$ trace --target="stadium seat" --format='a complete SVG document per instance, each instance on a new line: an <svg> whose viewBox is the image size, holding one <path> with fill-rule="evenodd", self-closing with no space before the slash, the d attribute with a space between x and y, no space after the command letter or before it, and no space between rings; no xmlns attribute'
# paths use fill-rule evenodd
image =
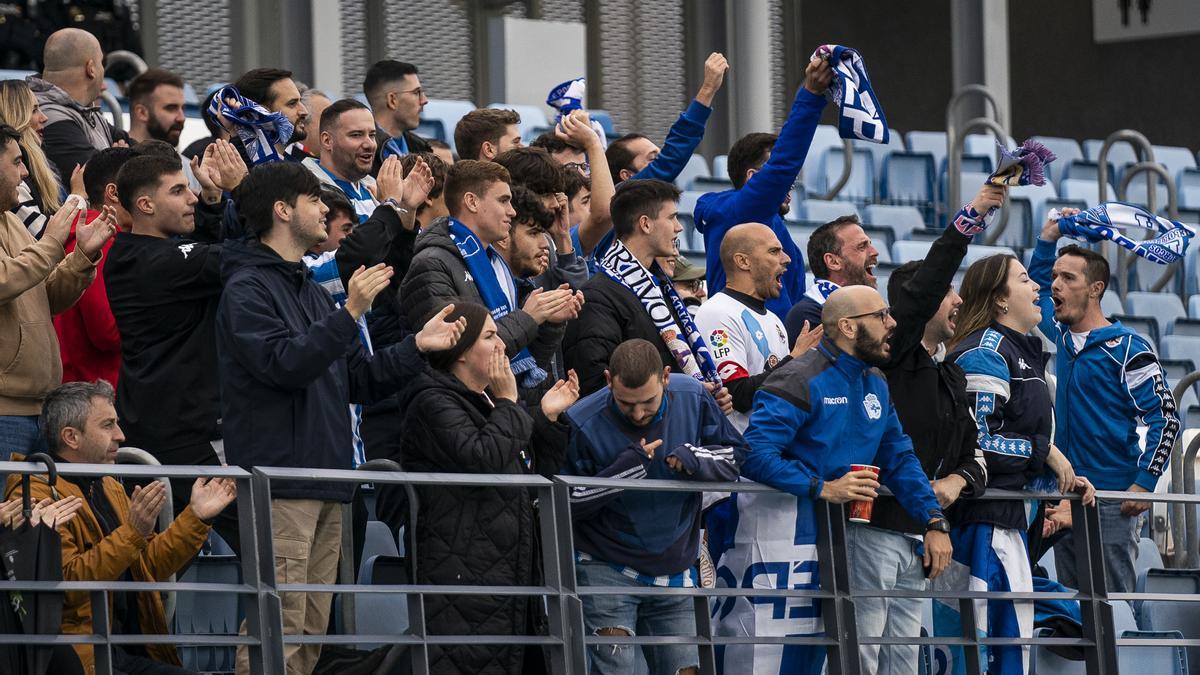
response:
<svg viewBox="0 0 1200 675"><path fill-rule="evenodd" d="M1120 314L1115 314L1110 318L1114 321L1118 321L1126 327L1131 329L1149 341L1153 348L1158 344L1161 334L1159 323L1156 317L1148 315ZM1167 358L1175 358L1169 355L1162 354Z"/></svg>
<svg viewBox="0 0 1200 675"><path fill-rule="evenodd" d="M454 137L454 130L459 120L468 113L478 108L473 102L464 100L436 99L430 99L421 112L421 121L436 120L442 123L446 141L456 153L457 152Z"/></svg>
<svg viewBox="0 0 1200 675"><path fill-rule="evenodd" d="M970 200L991 174L991 163L987 158L980 156L964 156L964 161L960 169L960 202L965 203ZM948 165L944 162L939 172L938 183L938 201L945 201L948 194Z"/></svg>
<svg viewBox="0 0 1200 675"><path fill-rule="evenodd" d="M1179 206L1185 208L1200 208L1200 169L1185 169L1176 176L1176 182L1178 190L1178 198Z"/></svg>
<svg viewBox="0 0 1200 675"><path fill-rule="evenodd" d="M691 215L694 217L694 213L698 199L705 193L697 191L689 191L683 191L680 197L678 209L679 213Z"/></svg>
<svg viewBox="0 0 1200 675"><path fill-rule="evenodd" d="M720 192L734 188L732 182L726 178L722 178L713 176L707 177L698 177L693 179L691 190L705 193L709 192Z"/></svg>
<svg viewBox="0 0 1200 675"><path fill-rule="evenodd" d="M1152 146L1155 161L1163 165L1173 178L1186 169L1195 169L1197 165L1195 156L1189 148L1177 146Z"/></svg>
<svg viewBox="0 0 1200 675"><path fill-rule="evenodd" d="M1106 291L1101 300L1101 308L1106 317L1110 317L1114 315L1124 314L1125 310L1119 295L1114 291Z"/></svg>
<svg viewBox="0 0 1200 675"><path fill-rule="evenodd" d="M1193 602L1146 601L1141 604L1140 625L1143 630L1160 632L1169 631L1178 631L1187 639L1200 639L1200 613ZM1200 647L1187 647L1189 663L1200 663Z"/></svg>
<svg viewBox="0 0 1200 675"><path fill-rule="evenodd" d="M1182 378L1196 369L1195 365L1191 360L1161 359L1160 364L1169 387L1173 388ZM1198 400L1194 386L1188 388L1177 403L1177 409L1184 410L1195 405L1200 405L1200 398ZM1155 567L1162 567L1161 558L1154 564L1142 565L1142 558L1139 554L1138 563L1139 572L1144 568ZM1143 546L1147 540L1143 539Z"/></svg>
<svg viewBox="0 0 1200 675"><path fill-rule="evenodd" d="M851 171L846 183L836 195L837 199L859 202L871 202L874 198L875 190L874 163L872 154L866 150L854 149ZM821 190L826 193L836 184L842 173L845 153L844 148L836 147L828 150L825 154L822 169L823 184Z"/></svg>
<svg viewBox="0 0 1200 675"><path fill-rule="evenodd" d="M934 169L934 157L927 153L905 153L888 154L881 169L880 188L881 198L888 202L924 206L933 201Z"/></svg>
<svg viewBox="0 0 1200 675"><path fill-rule="evenodd" d="M237 635L240 623L238 596L232 593L177 592L172 632L176 634ZM234 555L202 555L196 557L188 568L177 580L182 583L209 583L232 584L240 583L240 562ZM235 646L191 646L181 645L178 649L185 668L201 672L232 672L234 667Z"/></svg>
<svg viewBox="0 0 1200 675"><path fill-rule="evenodd" d="M1110 163L1122 170L1127 165L1137 161L1137 155L1132 145L1124 141L1119 141L1110 146L1106 159ZM1100 151L1104 143L1103 139L1088 139L1083 142L1083 147L1086 158L1091 161L1095 162L1099 160Z"/></svg>
<svg viewBox="0 0 1200 675"><path fill-rule="evenodd" d="M1200 337L1170 335L1162 338L1159 343L1160 354L1165 358L1180 359L1189 359L1200 365Z"/></svg>
<svg viewBox="0 0 1200 675"><path fill-rule="evenodd" d="M423 138L443 141L447 141L447 133L444 125L441 120L431 119L422 119L417 127L414 131L417 135Z"/></svg>
<svg viewBox="0 0 1200 675"><path fill-rule="evenodd" d="M1077 200L1084 202L1089 207L1096 206L1099 202L1099 190L1097 182L1081 179L1067 178L1062 181L1061 190L1061 196L1066 199ZM1115 198L1115 193L1109 198L1111 199Z"/></svg>
<svg viewBox="0 0 1200 675"><path fill-rule="evenodd" d="M1148 195L1145 176L1151 174L1145 174L1134 178L1128 186L1124 201L1149 208ZM1150 175L1155 182L1155 192L1154 213L1168 205L1168 189L1159 176ZM1117 199L1114 191L1110 195L1110 200Z"/></svg>
<svg viewBox="0 0 1200 675"><path fill-rule="evenodd" d="M968 267L975 262L983 258L999 254L1016 255L1014 251L1010 248L1005 246L994 246L978 245L972 244L969 247L961 265L964 268Z"/></svg>
<svg viewBox="0 0 1200 675"><path fill-rule="evenodd" d="M1188 304L1188 317L1194 319L1200 319L1200 293L1189 295Z"/></svg>
<svg viewBox="0 0 1200 675"><path fill-rule="evenodd" d="M944 230L934 227L925 227L921 228L916 228L909 232L908 239L913 241L930 242L936 241L943 234Z"/></svg>
<svg viewBox="0 0 1200 675"><path fill-rule="evenodd" d="M1074 139L1057 137L1036 136L1032 139L1043 144L1056 155L1056 160L1048 166L1047 174L1050 181L1057 184L1063 172L1073 161L1084 157L1082 149L1078 141Z"/></svg>
<svg viewBox="0 0 1200 675"><path fill-rule="evenodd" d="M712 176L715 178L720 178L729 179L730 177L728 171L728 155L719 155L714 158L712 168Z"/></svg>
<svg viewBox="0 0 1200 675"><path fill-rule="evenodd" d="M964 154L985 156L992 160L996 159L997 151L997 142L995 136L991 134L968 134L964 140ZM1007 139L1007 145L1006 149L1013 149L1017 146L1016 142L1010 135Z"/></svg>
<svg viewBox="0 0 1200 675"><path fill-rule="evenodd" d="M355 628L358 635L405 635L409 629L409 618L406 594L390 593L363 593L357 595L355 601ZM373 556L369 558L364 557L364 571L359 584L366 585L396 585L409 583L409 571L404 559L392 556ZM378 645L359 644L359 648L372 649Z"/></svg>
<svg viewBox="0 0 1200 675"><path fill-rule="evenodd" d="M926 256L931 245L931 242L907 240L897 240L892 247L892 261L897 264L902 264L909 261L924 259Z"/></svg>
<svg viewBox="0 0 1200 675"><path fill-rule="evenodd" d="M1141 316L1154 316L1157 320L1163 336L1172 334L1173 323L1178 318L1187 316L1180 297L1172 293L1164 293L1132 291L1126 294L1125 305L1130 314Z"/></svg>
<svg viewBox="0 0 1200 675"><path fill-rule="evenodd" d="M514 104L499 102L493 102L486 107L493 109L508 109L516 111L521 117L519 129L523 139L534 128L551 126L545 110L542 106L522 104Z"/></svg>
<svg viewBox="0 0 1200 675"><path fill-rule="evenodd" d="M1186 648L1179 646L1118 646L1119 673L1141 673L1157 675L1187 675L1189 671ZM1183 633L1177 630L1157 632L1158 631L1117 630L1122 639L1184 639Z"/></svg>
<svg viewBox="0 0 1200 675"><path fill-rule="evenodd" d="M1099 164L1094 161L1080 159L1072 162L1061 170L1060 179L1055 183L1061 190L1062 180L1082 180L1089 181L1098 185L1099 181ZM1111 162L1108 162L1108 170L1107 183L1109 187L1108 195L1111 199L1115 194L1115 184L1116 172Z"/></svg>
<svg viewBox="0 0 1200 675"><path fill-rule="evenodd" d="M693 216L680 212L678 218L684 229L679 236L679 240L680 252L690 259L691 255L699 254L702 258L705 248L702 234L696 230Z"/></svg>
<svg viewBox="0 0 1200 675"><path fill-rule="evenodd" d="M389 526L381 521L374 520L366 523L365 539L362 554L363 563L358 572L358 577L361 579L365 566L365 560L372 556L399 556L397 540L393 537Z"/></svg>
<svg viewBox="0 0 1200 675"><path fill-rule="evenodd" d="M1186 318L1175 319L1172 329L1171 334L1198 337L1200 337L1200 319Z"/></svg>
<svg viewBox="0 0 1200 675"><path fill-rule="evenodd" d="M1054 653L1044 646L1036 644L1030 649L1030 673L1038 675L1086 675L1086 669L1083 661L1075 661L1067 659ZM1034 632L1034 637L1056 637L1055 633L1050 628L1037 628Z"/></svg>
<svg viewBox="0 0 1200 675"><path fill-rule="evenodd" d="M858 210L854 202L836 200L832 201L809 199L801 203L798 210L800 214L805 220L818 221L822 223L829 222L839 217L847 215L858 215Z"/></svg>
<svg viewBox="0 0 1200 675"><path fill-rule="evenodd" d="M947 140L945 131L909 131L905 138L909 152L916 153L929 153L933 157L935 166L940 167L947 153Z"/></svg>
<svg viewBox="0 0 1200 675"><path fill-rule="evenodd" d="M1143 571L1153 568L1163 568L1163 561L1157 545L1151 538L1143 537L1139 541L1138 556L1136 562L1136 566L1139 577Z"/></svg>
<svg viewBox="0 0 1200 675"><path fill-rule="evenodd" d="M1134 611L1130 603L1123 600L1110 601L1113 613L1113 617L1114 633L1119 634L1127 630L1137 630L1138 628Z"/></svg>
<svg viewBox="0 0 1200 675"><path fill-rule="evenodd" d="M870 204L863 209L863 219L866 224L888 227L892 230L894 240L904 239L912 230L925 227L923 216L919 210L910 206L897 206Z"/></svg>
<svg viewBox="0 0 1200 675"><path fill-rule="evenodd" d="M1031 185L1014 187L1009 189L1009 198L1025 197L1030 201L1033 221L1039 229L1045 218L1047 212L1046 201L1058 199L1059 195L1053 184L1048 183L1041 186Z"/></svg>
<svg viewBox="0 0 1200 675"><path fill-rule="evenodd" d="M999 245L1023 249L1031 247L1033 241L1040 232L1041 224L1036 224L1037 232L1034 231L1035 223L1033 219L1032 206L1028 198L1022 197L1008 200L1008 220L1002 233L995 243ZM993 228L994 224L998 215L993 215Z"/></svg>
<svg viewBox="0 0 1200 675"><path fill-rule="evenodd" d="M875 190L878 195L880 174L885 159L888 155L899 152L905 152L906 148L904 144L903 134L892 128L889 134L889 143L885 145L857 139L852 139L852 144L856 151L864 149L871 153L873 160L876 181Z"/></svg>
<svg viewBox="0 0 1200 675"><path fill-rule="evenodd" d="M676 185L682 190L692 190L692 181L697 178L704 177L710 177L710 173L707 162L704 157L698 154L693 154L683 169L675 180Z"/></svg>

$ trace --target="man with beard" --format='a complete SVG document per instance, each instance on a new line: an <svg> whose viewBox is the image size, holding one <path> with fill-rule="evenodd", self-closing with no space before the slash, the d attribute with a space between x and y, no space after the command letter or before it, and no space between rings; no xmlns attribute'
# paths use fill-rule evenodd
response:
<svg viewBox="0 0 1200 675"><path fill-rule="evenodd" d="M129 133L131 141L140 142L149 139L161 140L176 148L185 123L183 80L176 74L164 69L152 68L142 73L130 83L128 91L130 126Z"/></svg>
<svg viewBox="0 0 1200 675"><path fill-rule="evenodd" d="M307 126L310 120L310 115L290 71L273 68L258 68L246 72L233 85L241 95L257 103L270 112L278 112L284 115L293 126L293 131L290 138L277 144L275 150L281 156L285 156L294 161L302 160L302 156L285 155L285 148L292 144L304 141L307 137ZM231 139L242 153L247 166L254 165L236 134L232 134Z"/></svg>
<svg viewBox="0 0 1200 675"><path fill-rule="evenodd" d="M1176 405L1151 345L1133 330L1106 318L1100 304L1110 278L1109 264L1103 255L1071 244L1054 253L1061 234L1057 220L1049 220L1043 228L1029 268L1030 277L1040 285L1041 331L1058 345L1059 356L1056 362L1055 441L1080 476L1088 478L1098 490L1153 492L1168 463L1180 426ZM1151 507L1151 502L1098 500L1106 578L1110 592L1131 592L1135 587L1140 515ZM1077 586L1073 540L1068 536L1054 546L1059 581L1072 588ZM1046 512L1052 528L1070 526L1070 505L1064 502ZM1139 443L1137 426L1147 426L1143 451ZM1078 209L1064 209L1062 216L1076 215Z"/></svg>
<svg viewBox="0 0 1200 675"><path fill-rule="evenodd" d="M815 326L821 324L821 309L827 297L835 290L843 286L863 285L876 288L876 281L873 271L878 259L878 252L869 236L864 231L857 215L847 215L838 218L817 228L810 237L807 249L808 262L814 277L814 283L787 313L785 323L789 336L794 340L803 329L804 324Z"/></svg>
<svg viewBox="0 0 1200 675"><path fill-rule="evenodd" d="M896 325L882 297L872 287L858 286L836 290L826 302L823 324L825 336L819 346L773 371L757 395L745 438L748 451L739 463L744 477L776 488L781 492L737 494L734 532L710 531L710 548L718 564L718 584L746 588L815 588L819 587L814 500L822 499L834 504L875 499L880 483L889 487L912 518L924 524L924 563L931 578L940 574L951 559L949 526L891 403L886 380L875 365L886 362L891 353L888 341ZM718 610L718 635L793 636L820 636L824 631L819 603L807 598L796 599L774 613L758 611L750 596L727 599ZM724 655L727 671L819 673L823 665L825 648L802 645L727 645ZM878 465L880 472L850 469L856 464Z"/></svg>
<svg viewBox="0 0 1200 675"><path fill-rule="evenodd" d="M722 380L732 395L734 412L729 419L739 431L745 431L755 393L774 369L809 350L822 333L819 326L800 340L796 340L791 353L782 320L766 309L765 300L779 297L782 287L782 279L791 261L771 228L759 223L745 223L732 228L721 242L721 256L728 282L725 288L699 307L695 321L708 342Z"/></svg>
<svg viewBox="0 0 1200 675"><path fill-rule="evenodd" d="M792 186L802 168L826 101L824 94L832 79L832 69L827 61L815 58L807 65L804 83L797 93L790 113L779 134L752 133L738 140L729 151L728 170L734 188L722 192L705 194L698 200L694 215L697 229L704 234L707 257L706 269L709 293L718 293L726 284L726 273L719 257L722 239L733 226L748 222L765 223L774 231L792 262L783 279L783 288L779 296L767 301L767 308L783 319L805 291L805 271L802 256L787 229L782 217L788 211Z"/></svg>

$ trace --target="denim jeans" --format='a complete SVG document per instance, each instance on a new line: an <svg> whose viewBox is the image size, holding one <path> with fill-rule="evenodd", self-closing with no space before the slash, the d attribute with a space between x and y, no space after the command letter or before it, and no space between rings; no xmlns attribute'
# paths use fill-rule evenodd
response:
<svg viewBox="0 0 1200 675"><path fill-rule="evenodd" d="M655 636L682 635L692 636L696 634L694 598L683 596L582 595L582 604L586 632L593 635L604 629L620 629L634 636L640 635ZM650 675L673 675L683 668L699 666L698 648L693 645L661 645L643 648ZM589 648L589 672L593 675L626 675L634 672L637 657L634 645L598 645ZM580 561L575 564L578 586L621 586L637 590L645 587L635 580L620 573L607 563L598 561Z"/></svg>
<svg viewBox="0 0 1200 675"><path fill-rule="evenodd" d="M1130 593L1135 591L1137 573L1135 564L1138 552L1141 515L1129 517L1120 513L1121 501L1097 500L1104 566L1108 592ZM1056 569L1058 581L1069 588L1078 588L1078 579L1074 540L1070 530L1054 547Z"/></svg>
<svg viewBox="0 0 1200 675"><path fill-rule="evenodd" d="M40 435L37 416L0 416L0 457L7 461L14 452L27 455L33 452L44 451L45 444Z"/></svg>
<svg viewBox="0 0 1200 675"><path fill-rule="evenodd" d="M850 524L847 528L847 546L852 590L925 590L927 585L923 567L923 556L919 554L920 541L900 533L859 524ZM929 600L896 598L854 598L859 637L899 637L914 638L920 635L922 616L922 603ZM918 647L914 645L861 645L860 650L862 673L915 674L918 668Z"/></svg>

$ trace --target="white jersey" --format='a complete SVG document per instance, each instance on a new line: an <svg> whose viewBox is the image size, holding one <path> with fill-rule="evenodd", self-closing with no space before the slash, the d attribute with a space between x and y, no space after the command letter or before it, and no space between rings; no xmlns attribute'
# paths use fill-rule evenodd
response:
<svg viewBox="0 0 1200 675"><path fill-rule="evenodd" d="M789 354L790 350L783 322L759 303L759 307L753 307L723 289L703 303L695 317L695 323L707 342L721 378L726 383L759 374L772 367ZM745 431L748 423L748 414L735 412L729 415L730 422L740 431Z"/></svg>

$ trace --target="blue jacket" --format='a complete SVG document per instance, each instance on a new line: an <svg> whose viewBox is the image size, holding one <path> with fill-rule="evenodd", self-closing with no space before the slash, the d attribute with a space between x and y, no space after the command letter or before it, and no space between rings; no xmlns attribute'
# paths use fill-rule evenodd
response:
<svg viewBox="0 0 1200 675"><path fill-rule="evenodd" d="M791 111L779 134L768 160L741 188L706 194L699 198L694 214L696 227L705 237L707 281L709 295L717 293L725 286L726 278L720 259L720 246L725 233L737 224L755 222L769 225L792 260L783 278L783 288L779 297L766 301L767 307L782 319L786 318L790 308L803 294L806 286L804 258L788 231L779 211L803 166L826 99L800 87Z"/></svg>
<svg viewBox="0 0 1200 675"><path fill-rule="evenodd" d="M741 464L743 476L802 498L798 502L797 532L801 532L799 511L807 512L813 538L817 532L812 503L820 495L825 481L840 478L855 464L873 464L880 467L880 481L897 495L902 506L918 523L944 516L908 436L904 433L890 399L887 381L881 372L824 340L817 348L775 369L756 395L745 439L749 449Z"/></svg>
<svg viewBox="0 0 1200 675"><path fill-rule="evenodd" d="M960 365L966 377L966 393L972 404L987 469L987 488L1022 490L1045 472L1052 422L1052 404L1044 375L1047 356L1042 350L1040 338L1021 334L997 323L966 336L945 359ZM1026 530L1027 524L1023 501L989 501L985 499L961 502L956 524L983 522L1008 528Z"/></svg>
<svg viewBox="0 0 1200 675"><path fill-rule="evenodd" d="M608 386L580 400L566 412L572 429L564 473L570 475L645 479L689 479L703 481L733 481L738 475L735 455L746 453L745 443L700 382L686 375L671 374L658 415L645 427L636 427L618 410ZM606 562L629 566L644 574L654 576L676 574L694 565L698 551L702 493L585 488L573 489L571 499L576 548ZM644 455L639 441L644 438L648 442L663 440L652 460ZM680 474L666 466L666 458L673 456L681 461L685 470Z"/></svg>
<svg viewBox="0 0 1200 675"><path fill-rule="evenodd" d="M1055 259L1056 243L1039 240L1030 267L1030 276L1042 287L1039 296L1043 318L1041 332L1057 343L1056 376L1056 422L1055 441L1079 475L1085 476L1100 490L1126 490L1135 483L1152 492L1166 468L1180 427L1175 401L1154 352L1146 340L1118 322L1090 332L1082 349L1077 351L1066 326L1056 321L1050 291L1052 266ZM1138 424L1147 426L1144 451L1139 443Z"/></svg>
<svg viewBox="0 0 1200 675"><path fill-rule="evenodd" d="M657 179L673 183L690 160L703 138L707 122L713 109L693 99L670 129L658 156L629 180L650 179ZM610 229L593 250L585 256L589 272L593 275L597 270L598 262L608 250L615 238L615 231ZM582 250L578 235L578 226L571 230L574 248L577 252ZM619 182L619 178L614 175L613 180Z"/></svg>

